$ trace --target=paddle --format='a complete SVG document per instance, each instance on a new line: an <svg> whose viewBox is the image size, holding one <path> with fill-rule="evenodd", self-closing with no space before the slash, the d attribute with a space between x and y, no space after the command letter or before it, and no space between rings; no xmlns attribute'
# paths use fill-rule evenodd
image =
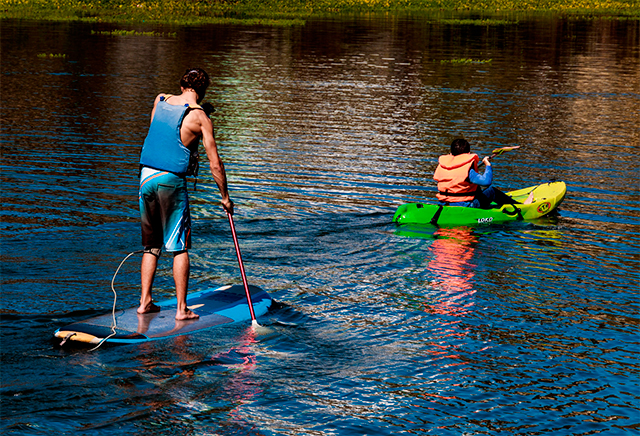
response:
<svg viewBox="0 0 640 436"><path fill-rule="evenodd" d="M492 155L488 158L491 159L494 157L502 155L504 153L520 148L520 146L507 146L505 147L497 148L492 151Z"/></svg>
<svg viewBox="0 0 640 436"><path fill-rule="evenodd" d="M488 157L490 161L493 157L494 157L502 155L502 154L519 148L522 146L508 146L504 147L498 148L492 151L492 155ZM481 164L483 163L483 159L480 163Z"/></svg>
<svg viewBox="0 0 640 436"><path fill-rule="evenodd" d="M248 304L251 316L253 326L260 326L256 320L256 319L251 299L251 295L248 286L239 246L235 228L233 219L231 214L226 211L229 221L231 229L240 269L245 291Z"/></svg>

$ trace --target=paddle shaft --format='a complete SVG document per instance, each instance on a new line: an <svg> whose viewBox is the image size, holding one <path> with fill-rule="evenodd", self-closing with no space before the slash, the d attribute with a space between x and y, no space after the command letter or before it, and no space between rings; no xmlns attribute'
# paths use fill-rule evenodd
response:
<svg viewBox="0 0 640 436"><path fill-rule="evenodd" d="M228 217L236 251L244 287L252 321L256 322L256 319L251 299L251 295L248 286L244 268L240 250L237 237L233 219L231 214L227 212Z"/></svg>
<svg viewBox="0 0 640 436"><path fill-rule="evenodd" d="M489 160L492 160L494 157L500 155L495 153L489 156L488 157ZM479 165L483 165L484 163L484 158L477 164Z"/></svg>
<svg viewBox="0 0 640 436"><path fill-rule="evenodd" d="M478 162L478 166L480 166L484 165L484 158ZM489 161L490 160L494 157L497 155L496 154L492 154L494 155L488 156Z"/></svg>

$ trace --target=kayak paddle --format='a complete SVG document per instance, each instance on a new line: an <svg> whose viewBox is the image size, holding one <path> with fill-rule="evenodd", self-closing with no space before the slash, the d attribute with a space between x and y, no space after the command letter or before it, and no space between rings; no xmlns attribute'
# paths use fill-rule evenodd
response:
<svg viewBox="0 0 640 436"><path fill-rule="evenodd" d="M488 157L490 161L493 157L499 156L507 152L520 148L522 146L508 146L504 147L498 148L492 151L492 155ZM483 160L479 161L479 165L483 164Z"/></svg>
<svg viewBox="0 0 640 436"><path fill-rule="evenodd" d="M492 151L492 155L489 157L490 159L496 156L499 156L506 152L507 152L520 148L520 146L506 146L508 147L503 147L495 149Z"/></svg>

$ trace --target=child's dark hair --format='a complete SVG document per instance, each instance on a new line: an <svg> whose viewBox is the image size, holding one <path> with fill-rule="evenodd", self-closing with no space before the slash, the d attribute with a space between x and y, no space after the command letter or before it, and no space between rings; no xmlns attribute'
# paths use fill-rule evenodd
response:
<svg viewBox="0 0 640 436"><path fill-rule="evenodd" d="M461 154L470 152L470 144L464 139L456 139L452 142L451 147L451 154L455 156Z"/></svg>
<svg viewBox="0 0 640 436"><path fill-rule="evenodd" d="M209 75L202 69L198 68L190 68L192 69L187 69L180 81L180 86L186 89L187 88L193 89L198 95L198 101L202 100L210 83Z"/></svg>

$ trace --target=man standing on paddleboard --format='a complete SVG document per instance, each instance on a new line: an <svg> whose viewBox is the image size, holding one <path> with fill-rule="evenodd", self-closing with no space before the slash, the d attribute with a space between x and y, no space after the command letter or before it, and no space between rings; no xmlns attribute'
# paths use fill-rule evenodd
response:
<svg viewBox="0 0 640 436"><path fill-rule="evenodd" d="M181 95L160 94L156 97L151 115L151 124L140 155L141 176L139 197L144 251L141 266L141 292L140 307L136 310L140 314L158 312L161 308L152 302L152 287L158 262L163 244L166 251L173 254L173 274L176 288L177 308L175 318L179 320L194 319L200 317L187 308L186 301L190 268L188 251L191 247L191 225L186 176L197 176L198 160L198 146L201 138L209 160L211 173L219 189L224 209L232 216L234 205L229 197L226 174L223 163L219 156L214 136L212 123L204 109L199 104L203 99L210 82L207 73L198 67L186 71L180 81Z"/></svg>
<svg viewBox="0 0 640 436"><path fill-rule="evenodd" d="M482 159L485 166L484 174L478 174L479 156L470 152L470 144L464 139L456 139L451 143L450 154L441 156L433 177L438 183L438 190L437 197L441 205L480 208L486 209L490 208L493 201L499 206L507 204L520 204L514 199L495 188L490 186L493 180L492 168L489 156ZM533 192L524 204L531 203ZM489 186L483 191L480 186Z"/></svg>

